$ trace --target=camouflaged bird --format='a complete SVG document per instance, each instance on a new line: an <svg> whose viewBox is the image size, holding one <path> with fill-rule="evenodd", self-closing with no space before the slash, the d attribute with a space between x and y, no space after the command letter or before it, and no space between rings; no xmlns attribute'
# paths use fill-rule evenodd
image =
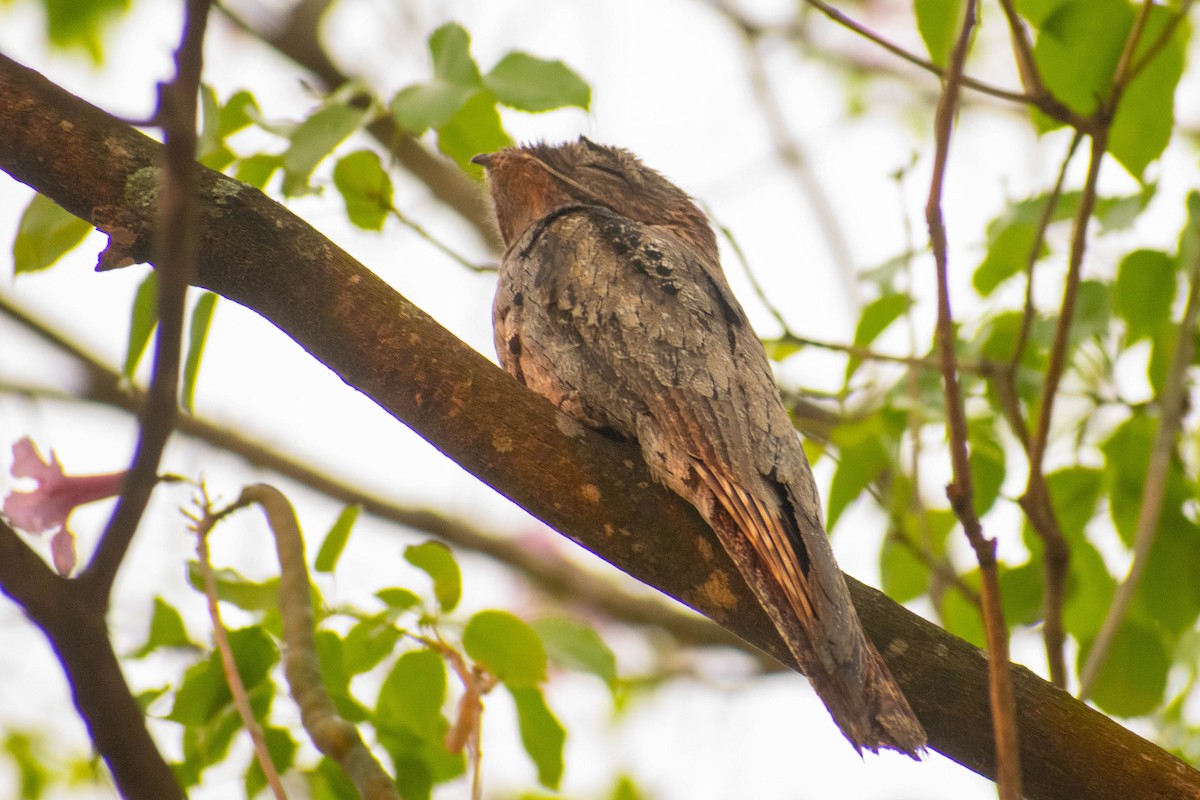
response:
<svg viewBox="0 0 1200 800"><path fill-rule="evenodd" d="M561 145L534 144L475 157L487 172L501 234L506 246L494 308L495 343L503 368L582 423L636 441L654 477L694 505L711 526L847 738L858 749L891 748L917 757L926 736L889 670L864 633L824 531L818 494L801 442L780 398L765 352L720 269L716 239L703 213L685 193L626 151L581 139Z"/></svg>

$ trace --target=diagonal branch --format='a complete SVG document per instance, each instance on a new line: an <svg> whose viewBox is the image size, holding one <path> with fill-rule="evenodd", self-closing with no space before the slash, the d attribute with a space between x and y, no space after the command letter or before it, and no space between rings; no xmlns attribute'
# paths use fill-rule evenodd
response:
<svg viewBox="0 0 1200 800"><path fill-rule="evenodd" d="M1193 258L1189 274L1189 291L1173 357L1159 404L1160 418L1147 467L1135 533L1132 563L1126 577L1116 591L1101 628L1094 641L1081 671L1079 697L1084 700L1089 696L1143 577L1151 548L1155 539L1167 485L1169 469L1187 400L1187 372L1192 362L1197 321L1200 316L1200 251Z"/></svg>
<svg viewBox="0 0 1200 800"><path fill-rule="evenodd" d="M761 670L780 671L782 665L706 619L677 609L657 599L641 597L620 590L610 581L561 559L539 555L514 540L490 535L466 522L423 508L405 505L364 491L360 485L323 472L200 416L184 415L177 418L176 431L233 454L255 466L277 473L339 502L360 505L368 513L394 524L432 535L458 548L480 553L514 569L545 595L625 624L658 628L686 646L739 648L758 660ZM88 400L137 414L145 407L146 393L134 387L125 387L121 375L81 348L35 320L0 294L0 312L75 360L88 375L88 386L81 394L61 397L66 400Z"/></svg>
<svg viewBox="0 0 1200 800"><path fill-rule="evenodd" d="M996 750L998 790L1002 800L1018 800L1022 797L1021 766L1016 705L1008 653L1008 633L1000 600L995 540L986 537L974 508L973 484L968 451L968 433L964 403L958 377L955 348L956 338L950 301L948 270L948 243L941 203L954 117L957 107L961 79L976 17L976 0L967 0L960 32L950 55L945 84L936 111L935 123L936 151L926 214L937 275L938 292L937 339L944 385L948 435L953 479L947 490L947 495L980 564L982 611L987 643L989 672L989 693Z"/></svg>
<svg viewBox="0 0 1200 800"><path fill-rule="evenodd" d="M619 568L690 605L760 648L784 657L783 644L709 528L686 501L653 482L635 447L581 428L469 348L309 226L254 189L202 169L201 259L196 282L260 313L342 377L478 477ZM145 209L126 198L127 181L158 158L160 145L0 55L0 123L0 169L46 193L70 212L94 220L96 207L109 209L122 224L105 229L128 238L131 254L149 254L143 239L151 228ZM1200 772L1020 667L1014 668L1027 796L1033 800L1084 796L1098 800L1169 798L1200 795ZM931 746L978 773L996 775L986 663L978 650L848 577L860 617L930 735Z"/></svg>

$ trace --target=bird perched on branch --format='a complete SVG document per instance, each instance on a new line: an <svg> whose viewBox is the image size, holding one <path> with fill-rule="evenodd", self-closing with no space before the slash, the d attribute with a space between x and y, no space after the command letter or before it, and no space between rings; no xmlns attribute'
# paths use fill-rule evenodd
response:
<svg viewBox="0 0 1200 800"><path fill-rule="evenodd" d="M509 148L472 159L486 169L505 251L492 320L500 364L520 381L584 424L637 442L653 476L694 505L707 520L843 732L856 749L890 748L915 756L924 748L925 733L883 660L866 637L828 543L815 483L798 435L781 401L765 352L721 271L715 235L701 210L679 189L626 150L600 145L581 137L577 142Z"/></svg>

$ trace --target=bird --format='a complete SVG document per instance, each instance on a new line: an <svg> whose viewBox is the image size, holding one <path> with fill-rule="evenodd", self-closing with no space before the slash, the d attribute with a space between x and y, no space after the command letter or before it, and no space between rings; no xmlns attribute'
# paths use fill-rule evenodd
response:
<svg viewBox="0 0 1200 800"><path fill-rule="evenodd" d="M494 341L502 368L583 425L636 443L654 478L692 504L711 527L843 733L859 753L887 748L920 758L926 734L890 670L864 632L825 532L817 488L800 439L780 397L766 353L721 269L717 239L702 209L683 191L627 150L580 138L574 142L515 145L471 159L485 171L504 250L493 308Z"/></svg>

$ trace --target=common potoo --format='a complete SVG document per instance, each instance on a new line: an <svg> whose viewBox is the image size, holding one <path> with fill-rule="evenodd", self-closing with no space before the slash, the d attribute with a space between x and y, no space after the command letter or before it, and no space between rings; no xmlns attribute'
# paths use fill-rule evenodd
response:
<svg viewBox="0 0 1200 800"><path fill-rule="evenodd" d="M891 748L916 756L925 744L925 734L886 665L864 633L824 531L819 498L802 446L777 390L765 352L721 271L716 238L703 213L685 193L626 151L582 139L562 145L535 144L475 157L487 172L501 234L506 246L494 308L495 342L502 367L580 422L637 442L653 475L696 507L712 527L847 738L858 748Z"/></svg>

